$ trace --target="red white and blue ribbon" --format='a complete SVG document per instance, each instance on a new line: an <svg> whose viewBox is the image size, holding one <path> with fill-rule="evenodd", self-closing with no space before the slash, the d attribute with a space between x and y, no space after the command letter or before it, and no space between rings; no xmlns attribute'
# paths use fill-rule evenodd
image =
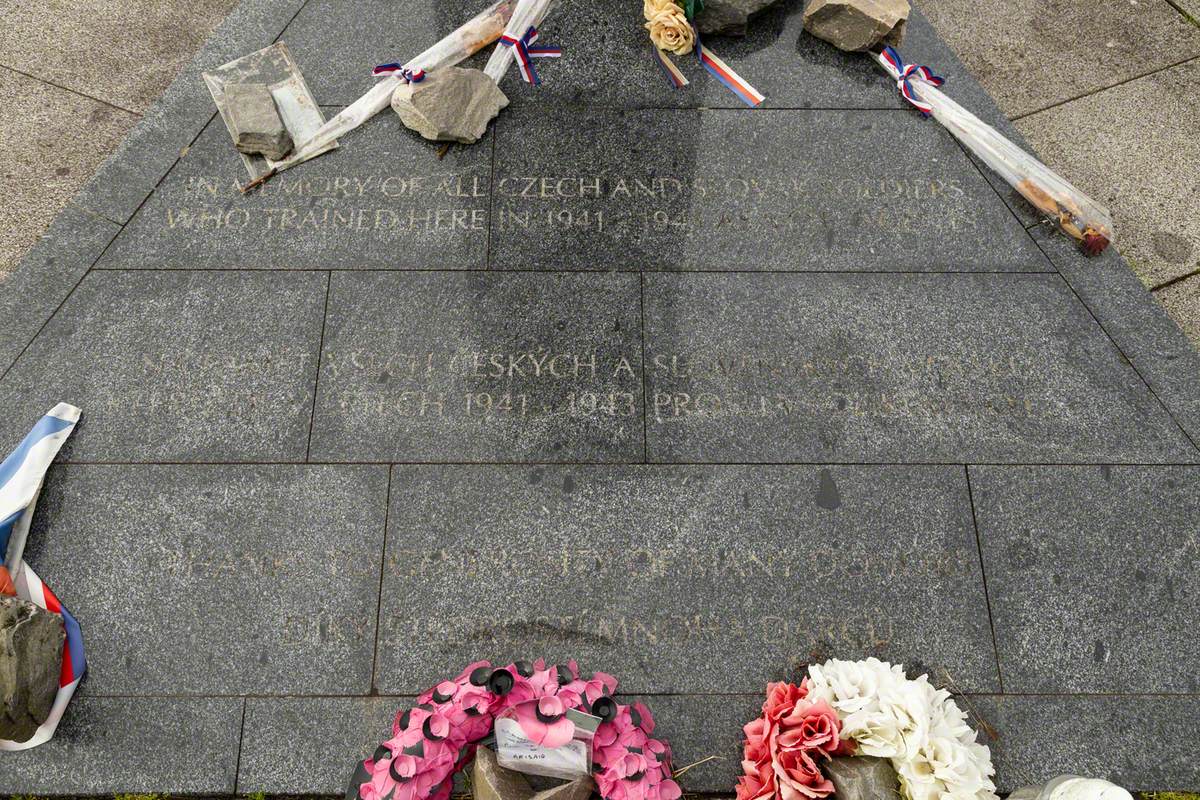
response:
<svg viewBox="0 0 1200 800"><path fill-rule="evenodd" d="M698 60L707 71L750 107L758 107L766 98L711 50L704 45L697 30L693 24L696 52ZM668 79L676 89L690 84L688 80L669 57L663 51L652 45L652 49L659 64L663 67Z"/></svg>
<svg viewBox="0 0 1200 800"><path fill-rule="evenodd" d="M62 617L66 634L59 686L49 717L27 742L0 740L0 751L27 750L51 739L86 669L82 637L78 623L22 558L24 545L45 475L52 461L78 422L80 409L61 402L41 419L13 452L0 465L0 564L10 572L18 596Z"/></svg>
<svg viewBox="0 0 1200 800"><path fill-rule="evenodd" d="M522 37L518 39L506 33L500 39L501 45L513 48L516 61L525 82L535 86L540 85L541 81L533 62L533 58L557 58L562 56L562 48L553 46L534 46L539 37L537 28L531 25Z"/></svg>
<svg viewBox="0 0 1200 800"><path fill-rule="evenodd" d="M932 114L932 106L920 98L911 84L915 81L937 87L944 85L944 79L936 75L927 66L906 64L900 54L892 46L886 46L880 55L880 59L896 79L898 88L904 98L926 117Z"/></svg>
<svg viewBox="0 0 1200 800"><path fill-rule="evenodd" d="M397 75L403 78L406 83L418 83L424 80L426 76L425 71L420 69L412 70L399 63L389 63L374 67L372 71L373 76L379 77Z"/></svg>
<svg viewBox="0 0 1200 800"><path fill-rule="evenodd" d="M689 85L689 81L669 57L664 52L652 44L651 49L656 57L656 61L664 70L668 79L676 89Z"/></svg>
<svg viewBox="0 0 1200 800"><path fill-rule="evenodd" d="M698 30L693 25L698 59L705 69L722 83L741 100L751 107L757 107L765 100L765 96L760 93L702 43Z"/></svg>

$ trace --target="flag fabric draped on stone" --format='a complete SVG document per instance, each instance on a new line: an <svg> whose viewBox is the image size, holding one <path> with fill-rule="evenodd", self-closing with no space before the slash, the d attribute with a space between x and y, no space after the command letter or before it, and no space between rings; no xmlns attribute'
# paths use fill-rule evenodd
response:
<svg viewBox="0 0 1200 800"><path fill-rule="evenodd" d="M0 465L0 564L9 574L18 596L62 617L66 633L59 689L49 717L26 743L0 740L0 751L25 750L44 743L52 737L67 706L86 670L86 664L79 625L54 594L22 559L24 547L46 472L62 445L73 431L80 415L80 409L61 402L41 419L13 452Z"/></svg>

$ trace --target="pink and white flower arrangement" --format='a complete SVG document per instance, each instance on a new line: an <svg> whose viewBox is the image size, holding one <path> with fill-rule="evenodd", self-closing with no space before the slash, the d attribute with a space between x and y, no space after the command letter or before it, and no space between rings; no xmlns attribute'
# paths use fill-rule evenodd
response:
<svg viewBox="0 0 1200 800"><path fill-rule="evenodd" d="M736 792L737 800L804 800L826 797L833 793L833 783L820 771L820 763L836 755L848 755L851 751L851 743L843 738L837 712L824 700L811 700L806 679L798 686L788 683L773 683L768 685L761 716L744 727L743 774L739 779Z"/></svg>
<svg viewBox="0 0 1200 800"><path fill-rule="evenodd" d="M555 749L570 742L575 726L565 715L568 710L582 711L602 718L592 740L594 777L601 795L608 800L679 800L682 791L672 778L670 746L653 738L654 719L644 704L623 705L612 697L618 683L613 676L598 672L584 678L575 662L548 666L541 660L493 668L489 661L474 662L453 679L443 681L419 696L417 706L396 715L392 734L363 765L370 778L359 786L360 800L449 800L454 775L473 759L476 745L491 733L496 717L511 711L523 734L536 744Z"/></svg>
<svg viewBox="0 0 1200 800"><path fill-rule="evenodd" d="M835 788L821 770L822 763L833 756L862 755L888 758L899 776L901 792L907 800L996 800L989 748L978 743L965 715L946 690L933 687L925 675L909 680L902 667L871 658L861 661L832 660L808 667L808 675L799 686L781 683L769 684L762 717L745 726L743 772L737 788L737 800L805 800L828 797Z"/></svg>

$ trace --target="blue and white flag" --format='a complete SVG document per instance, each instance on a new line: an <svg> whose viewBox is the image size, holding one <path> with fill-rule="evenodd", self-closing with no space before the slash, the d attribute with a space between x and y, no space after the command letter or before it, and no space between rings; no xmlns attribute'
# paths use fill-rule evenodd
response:
<svg viewBox="0 0 1200 800"><path fill-rule="evenodd" d="M66 633L59 689L49 717L29 741L23 742L0 740L0 751L25 750L44 743L52 737L86 669L81 633L78 624L53 593L24 562L22 557L32 518L47 470L63 444L72 432L80 416L80 409L61 402L39 421L16 449L0 465L0 564L10 575L18 596L62 617Z"/></svg>

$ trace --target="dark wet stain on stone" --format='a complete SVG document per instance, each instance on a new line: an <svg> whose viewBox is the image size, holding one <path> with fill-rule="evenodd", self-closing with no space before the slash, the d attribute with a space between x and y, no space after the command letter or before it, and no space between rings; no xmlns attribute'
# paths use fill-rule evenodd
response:
<svg viewBox="0 0 1200 800"><path fill-rule="evenodd" d="M1173 233L1163 231L1152 234L1151 241L1154 252L1161 258L1170 263L1179 264L1186 263L1191 256L1194 248L1191 242Z"/></svg>
<svg viewBox="0 0 1200 800"><path fill-rule="evenodd" d="M570 474L564 478L562 488L564 493L570 494L574 492L575 488L575 483L573 478Z"/></svg>
<svg viewBox="0 0 1200 800"><path fill-rule="evenodd" d="M1102 478L1106 481L1111 481L1111 467L1108 465L1101 465L1100 470Z"/></svg>
<svg viewBox="0 0 1200 800"><path fill-rule="evenodd" d="M1102 640L1096 640L1094 652L1094 661L1099 664L1106 662L1108 657L1108 649Z"/></svg>
<svg viewBox="0 0 1200 800"><path fill-rule="evenodd" d="M841 506L842 502L839 491L831 473L828 469L822 469L819 474L819 485L816 498L817 505L827 510L835 510Z"/></svg>

